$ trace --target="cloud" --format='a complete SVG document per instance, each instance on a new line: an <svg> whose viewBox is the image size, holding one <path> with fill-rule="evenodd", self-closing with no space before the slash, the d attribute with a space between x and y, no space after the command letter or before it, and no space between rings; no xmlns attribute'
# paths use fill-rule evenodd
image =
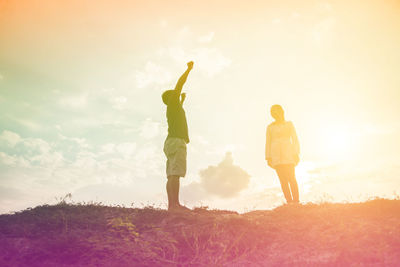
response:
<svg viewBox="0 0 400 267"><path fill-rule="evenodd" d="M207 192L204 188L202 183L198 182L193 182L181 188L181 198L184 202L192 204L198 204L199 201L206 200L211 200L209 199L209 195Z"/></svg>
<svg viewBox="0 0 400 267"><path fill-rule="evenodd" d="M21 190L13 187L0 185L0 213L7 213L15 211L24 208L32 202L33 197L28 193L24 192ZM21 202L22 199L25 203L23 204L17 202Z"/></svg>
<svg viewBox="0 0 400 267"><path fill-rule="evenodd" d="M316 6L319 11L322 12L331 12L333 9L331 4L327 2L318 2Z"/></svg>
<svg viewBox="0 0 400 267"><path fill-rule="evenodd" d="M203 43L208 43L212 41L214 37L215 33L213 32L209 32L208 34L201 36L198 38L198 42Z"/></svg>
<svg viewBox="0 0 400 267"><path fill-rule="evenodd" d="M300 13L296 12L292 12L292 16L291 14L292 19L296 19L300 18L301 14L300 16Z"/></svg>
<svg viewBox="0 0 400 267"><path fill-rule="evenodd" d="M116 146L116 151L122 155L124 159L128 159L132 157L132 156L136 150L137 145L135 144L137 143L132 143L126 142L128 143L122 143Z"/></svg>
<svg viewBox="0 0 400 267"><path fill-rule="evenodd" d="M170 56L176 63L180 63L188 61L189 59L195 62L196 69L198 68L201 72L205 73L210 77L211 77L220 72L231 64L231 60L222 54L219 49L215 48L202 47L198 47L190 50L186 50L179 46L169 47L168 51Z"/></svg>
<svg viewBox="0 0 400 267"><path fill-rule="evenodd" d="M282 22L281 19L277 18L276 18L272 20L272 24L280 24Z"/></svg>
<svg viewBox="0 0 400 267"><path fill-rule="evenodd" d="M69 108L77 109L81 109L86 107L88 103L89 95L88 93L84 93L84 94L69 96L64 97L60 99L59 104L64 107Z"/></svg>
<svg viewBox="0 0 400 267"><path fill-rule="evenodd" d="M106 154L113 153L115 148L115 144L109 143L102 145L101 148L101 152L102 154Z"/></svg>
<svg viewBox="0 0 400 267"><path fill-rule="evenodd" d="M54 145L40 138L22 138L19 134L5 130L0 136L0 148L5 150L0 153L0 164L14 167L18 169L38 167L50 168L50 169L58 167L63 163L64 158L61 152L55 151Z"/></svg>
<svg viewBox="0 0 400 267"><path fill-rule="evenodd" d="M313 30L312 33L312 37L315 42L319 44L324 43L322 42L327 42L331 40L336 23L336 19L332 17L328 17L328 18L322 20L315 25Z"/></svg>
<svg viewBox="0 0 400 267"><path fill-rule="evenodd" d="M218 49L214 48L199 48L194 51L192 58L197 62L197 63L200 69L201 70L205 72L208 76L212 76L220 72L231 64L231 60L223 55Z"/></svg>
<svg viewBox="0 0 400 267"><path fill-rule="evenodd" d="M240 167L233 164L233 159L231 153L226 153L225 158L216 166L210 166L206 169L200 171L201 185L207 193L224 198L229 198L234 196L238 194L242 190L247 188L250 180L250 175Z"/></svg>
<svg viewBox="0 0 400 267"><path fill-rule="evenodd" d="M157 136L158 136L159 132L160 124L159 122L153 122L151 118L147 118L143 123L140 128L140 136L146 139L151 139Z"/></svg>
<svg viewBox="0 0 400 267"><path fill-rule="evenodd" d="M122 110L125 109L127 102L127 98L123 96L118 96L116 97L115 97L110 100L112 104L112 107L118 110Z"/></svg>
<svg viewBox="0 0 400 267"><path fill-rule="evenodd" d="M6 153L2 152L0 152L0 163L4 164L5 165L12 165L10 166L14 165L17 161L17 159L15 157L7 155Z"/></svg>
<svg viewBox="0 0 400 267"><path fill-rule="evenodd" d="M40 130L41 128L40 124L37 123L33 121L29 120L14 118L15 121L25 127L31 130L36 131Z"/></svg>
<svg viewBox="0 0 400 267"><path fill-rule="evenodd" d="M157 54L160 58L159 61L163 61L168 58L173 61L175 65L180 66L187 61L192 60L195 62L195 68L210 77L221 72L231 64L231 59L226 56L216 47L210 47L209 43L214 39L215 33L210 31L208 34L196 38L196 33L195 35L187 25L180 30L178 32L174 38L164 47L158 49ZM148 73L151 68L155 67L150 65L145 67L149 70L142 72L138 72L139 76L137 78L138 84L143 86L149 84L151 79L155 79L144 74ZM168 69L174 64L169 64Z"/></svg>
<svg viewBox="0 0 400 267"><path fill-rule="evenodd" d="M142 71L137 71L135 77L136 82L136 86L139 88L145 88L149 86L154 84L159 85L164 85L172 81L172 76L170 72L169 72L164 68L160 65L150 61L148 62L147 62L144 70Z"/></svg>
<svg viewBox="0 0 400 267"><path fill-rule="evenodd" d="M5 141L9 146L14 147L21 139L21 137L17 134L13 132L5 130L4 130L0 136L0 140L3 141Z"/></svg>
<svg viewBox="0 0 400 267"><path fill-rule="evenodd" d="M89 148L89 144L87 142L85 138L69 137L63 135L59 133L58 136L61 140L64 140L71 141L75 143L80 147L85 148ZM58 128L60 128L59 124L58 126L57 124Z"/></svg>
<svg viewBox="0 0 400 267"><path fill-rule="evenodd" d="M120 110L124 110L128 108L128 98L120 93L123 93L121 92L117 92L119 91L114 88L106 88L100 91L100 97L98 98L102 98L109 102L112 107L113 108L120 111Z"/></svg>

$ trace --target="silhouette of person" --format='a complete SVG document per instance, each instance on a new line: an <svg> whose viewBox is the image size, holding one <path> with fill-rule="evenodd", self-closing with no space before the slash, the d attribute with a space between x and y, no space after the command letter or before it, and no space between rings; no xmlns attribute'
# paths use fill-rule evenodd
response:
<svg viewBox="0 0 400 267"><path fill-rule="evenodd" d="M266 139L265 158L271 168L275 169L280 181L281 187L287 202L288 203L299 203L299 197L298 186L295 175L295 167L299 161L299 155L300 151L298 138L293 123L285 120L283 108L279 105L273 105L271 108L271 114L275 121L268 125L266 133Z"/></svg>
<svg viewBox="0 0 400 267"><path fill-rule="evenodd" d="M162 100L167 106L166 114L168 125L168 135L164 143L164 152L167 158L166 168L167 180L166 189L168 197L168 210L190 210L180 204L179 199L180 177L184 177L186 174L186 170L187 150L186 146L189 142L188 128L187 124L186 115L183 106L186 97L186 93L181 93L183 87L192 68L194 63L192 61L187 63L187 69L178 80L174 90L167 90L162 95Z"/></svg>

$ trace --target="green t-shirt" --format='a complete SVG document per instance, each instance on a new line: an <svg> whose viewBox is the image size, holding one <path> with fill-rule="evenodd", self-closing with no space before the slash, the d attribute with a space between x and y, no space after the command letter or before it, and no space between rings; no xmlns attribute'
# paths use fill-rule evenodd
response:
<svg viewBox="0 0 400 267"><path fill-rule="evenodd" d="M185 112L179 100L180 95L175 91L171 95L168 102L166 115L168 124L168 137L173 137L180 138L184 139L186 143L189 143L188 129L186 117Z"/></svg>

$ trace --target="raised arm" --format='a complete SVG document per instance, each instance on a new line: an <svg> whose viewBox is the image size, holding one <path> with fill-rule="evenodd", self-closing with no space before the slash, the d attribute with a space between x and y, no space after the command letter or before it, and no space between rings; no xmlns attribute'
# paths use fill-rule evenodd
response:
<svg viewBox="0 0 400 267"><path fill-rule="evenodd" d="M178 95L180 95L184 84L185 84L186 81L189 73L192 69L194 64L193 61L191 61L187 63L187 70L182 74L177 83L174 90L176 90Z"/></svg>

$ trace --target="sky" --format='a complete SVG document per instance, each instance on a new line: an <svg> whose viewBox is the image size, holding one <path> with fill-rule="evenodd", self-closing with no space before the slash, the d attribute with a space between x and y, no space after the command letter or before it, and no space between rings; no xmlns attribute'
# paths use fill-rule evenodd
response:
<svg viewBox="0 0 400 267"><path fill-rule="evenodd" d="M394 0L358 1L190 1L138 1L72 0L68 1L34 0L30 1L0 0L0 213L6 213L44 204L55 204L70 193L69 201L115 205L166 207L164 141L167 134L166 108L161 99L162 92L173 87L191 59L196 63L183 89L187 94L185 105L191 141L188 147L188 174L181 182L181 202L190 207L200 206L244 212L256 209L269 209L285 203L277 175L266 164L264 154L266 126L273 121L268 111L273 104L282 104L287 119L295 125L301 148L301 161L296 170L301 202L355 202L377 197L396 198L400 192L400 3Z"/></svg>

